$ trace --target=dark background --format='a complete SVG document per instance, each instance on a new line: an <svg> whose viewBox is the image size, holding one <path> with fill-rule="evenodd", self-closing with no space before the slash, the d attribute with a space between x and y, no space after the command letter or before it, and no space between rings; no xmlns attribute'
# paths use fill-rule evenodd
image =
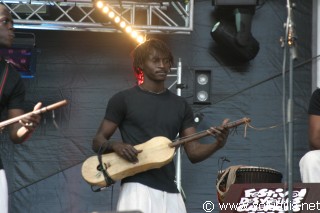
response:
<svg viewBox="0 0 320 213"><path fill-rule="evenodd" d="M91 148L91 142L103 117L108 99L116 92L136 84L131 65L130 53L135 45L125 34L118 34L91 32L44 31L33 31L36 36L36 45L38 49L35 79L24 79L27 89L27 110L31 110L33 105L40 100L45 106L64 99L68 99L68 105L54 111L54 120L52 112L43 114L42 124L29 141L21 145L14 145L8 142L7 134L1 134L1 153L6 169L9 184L11 213L82 213L110 211L115 209L120 183L101 192L92 192L90 186L81 177L81 166L83 161L94 154ZM240 126L229 137L227 145L208 159L198 164L191 164L182 151L182 186L186 196L186 205L189 213L204 212L201 205L206 201L213 201L217 206L216 178L219 167L218 162L221 157L226 157L231 161L222 165L223 169L232 165L247 165L272 168L279 171L284 175L283 182L287 182L283 119L283 82L286 82L286 99L288 95L288 72L282 77L284 50L279 41L285 34L284 24L287 17L286 1L272 0L264 1L256 10L253 21L252 32L260 44L260 51L254 59L246 63L237 61L230 50L219 45L210 36L213 20L212 15L214 8L209 0L195 2L194 21L194 31L189 35L151 35L147 36L161 38L169 44L177 61L180 57L182 64L182 81L187 87L182 90L182 96L186 98L196 113L203 113L204 118L198 127L199 131L221 123L224 118L236 120L246 116L252 119L251 126L247 130L244 138L244 126ZM308 150L307 137L307 106L312 91L311 84L311 57L312 1L296 0L297 5L293 12L298 39L298 60L294 61L293 78L294 95L293 176L294 182L300 182L298 163L300 158ZM211 105L201 106L192 104L193 96L194 70L211 70L212 84ZM212 137L202 139L203 144L213 142ZM175 81L175 77L168 77L168 86ZM119 138L118 132L113 138ZM170 89L175 92L175 86Z"/></svg>

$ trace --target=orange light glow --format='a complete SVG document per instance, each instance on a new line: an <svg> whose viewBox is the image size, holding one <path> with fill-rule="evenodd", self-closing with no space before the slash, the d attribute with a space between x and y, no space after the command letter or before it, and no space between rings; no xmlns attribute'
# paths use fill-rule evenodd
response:
<svg viewBox="0 0 320 213"><path fill-rule="evenodd" d="M131 26L127 24L125 19L122 17L117 15L117 11L115 10L109 5L102 1L97 1L95 5L98 8L104 13L106 14L108 18L120 27L122 31L127 33L130 34L131 38L135 39L135 41L141 44L141 43L145 42L145 37L140 34L139 32L134 30Z"/></svg>
<svg viewBox="0 0 320 213"><path fill-rule="evenodd" d="M98 1L96 4L98 8L102 8L104 5L102 1Z"/></svg>
<svg viewBox="0 0 320 213"><path fill-rule="evenodd" d="M111 11L109 14L109 17L112 18L115 16L115 13Z"/></svg>
<svg viewBox="0 0 320 213"><path fill-rule="evenodd" d="M126 32L130 33L132 30L133 29L129 26L127 27L126 27L125 31L126 29Z"/></svg>
<svg viewBox="0 0 320 213"><path fill-rule="evenodd" d="M145 42L145 38L143 36L139 35L137 39L138 43L140 43L140 44Z"/></svg>
<svg viewBox="0 0 320 213"><path fill-rule="evenodd" d="M102 8L104 9L102 9L104 13L108 13L109 12L109 8L106 6L104 7Z"/></svg>
<svg viewBox="0 0 320 213"><path fill-rule="evenodd" d="M123 21L120 22L120 27L123 28L127 27L126 26L126 23Z"/></svg>
<svg viewBox="0 0 320 213"><path fill-rule="evenodd" d="M136 38L138 34L137 33L136 31L133 31L131 34L132 37L135 38Z"/></svg>
<svg viewBox="0 0 320 213"><path fill-rule="evenodd" d="M115 20L116 23L119 23L121 19L120 18L119 16L116 16L114 20Z"/></svg>

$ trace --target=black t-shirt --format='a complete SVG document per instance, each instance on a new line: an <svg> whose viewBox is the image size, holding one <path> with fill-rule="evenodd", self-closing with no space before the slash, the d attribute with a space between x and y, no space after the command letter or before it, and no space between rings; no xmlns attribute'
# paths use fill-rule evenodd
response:
<svg viewBox="0 0 320 213"><path fill-rule="evenodd" d="M24 104L25 92L25 88L19 73L15 70L12 64L8 64L8 70L7 75L3 75L3 74L6 70L7 65L6 61L0 58L0 90L2 93L0 103L0 110L1 116L6 110L11 109L23 109ZM0 169L2 169L3 168L1 160L1 155L0 157ZM1 79L4 78L5 82L3 87L2 84Z"/></svg>
<svg viewBox="0 0 320 213"><path fill-rule="evenodd" d="M320 90L318 87L312 94L309 104L309 106L308 113L312 115L319 115L320 117Z"/></svg>
<svg viewBox="0 0 320 213"><path fill-rule="evenodd" d="M141 90L138 86L137 86L115 94L111 99L110 99L106 110L105 119L109 120L119 125L119 128L123 141L132 145L140 144L145 142L156 136L163 136L173 140L175 139L179 132L194 125L193 117L193 113L190 107L184 98L180 97L168 90L160 94L155 94ZM174 182L175 172L174 162L173 161L159 169L154 169L131 176L123 179L121 183L128 182L137 182L159 190L175 193L178 192L177 187Z"/></svg>

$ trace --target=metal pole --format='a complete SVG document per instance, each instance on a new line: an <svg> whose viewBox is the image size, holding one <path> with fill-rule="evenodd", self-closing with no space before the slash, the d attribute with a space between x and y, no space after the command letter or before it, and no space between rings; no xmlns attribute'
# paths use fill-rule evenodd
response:
<svg viewBox="0 0 320 213"><path fill-rule="evenodd" d="M315 55L319 55L320 53L320 21L317 21L320 20L320 1L316 0L314 0L313 4L316 9L315 15L315 18L312 20L317 20L314 28L316 29L316 32L314 33L316 38L312 40L316 42L316 48L314 56ZM318 87L320 87L320 60L317 60L315 66L312 77L313 81L312 90L313 91ZM313 46L315 46L314 44Z"/></svg>
<svg viewBox="0 0 320 213"><path fill-rule="evenodd" d="M297 57L296 42L296 38L293 20L292 19L292 7L290 0L287 0L288 16L287 23L286 28L287 26L287 43L289 47L290 56L289 61L289 86L288 109L288 163L288 212L291 213L293 212L292 208L293 206L293 202L292 204L293 198L293 61L298 58Z"/></svg>
<svg viewBox="0 0 320 213"><path fill-rule="evenodd" d="M186 197L182 188L181 183L181 147L178 147L177 151L176 152L176 181L177 187L180 192L184 198L185 199ZM177 95L180 96L181 96L181 90L182 90L181 86L182 80L181 81L182 71L182 66L181 59L180 57L177 66Z"/></svg>

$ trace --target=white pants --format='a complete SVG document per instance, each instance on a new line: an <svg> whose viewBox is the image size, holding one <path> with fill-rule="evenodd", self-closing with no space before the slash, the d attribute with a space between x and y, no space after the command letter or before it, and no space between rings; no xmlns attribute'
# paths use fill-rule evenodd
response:
<svg viewBox="0 0 320 213"><path fill-rule="evenodd" d="M301 179L303 183L320 183L320 150L313 150L315 151L310 151L305 154L301 159L299 164L300 168Z"/></svg>
<svg viewBox="0 0 320 213"><path fill-rule="evenodd" d="M143 213L186 213L186 208L184 202L180 193L170 193L154 189L144 185L137 183L124 183L121 188L121 189L117 206L117 211L139 211Z"/></svg>
<svg viewBox="0 0 320 213"><path fill-rule="evenodd" d="M1 213L7 213L8 211L8 189L6 175L4 170L2 168L0 171L0 207Z"/></svg>

